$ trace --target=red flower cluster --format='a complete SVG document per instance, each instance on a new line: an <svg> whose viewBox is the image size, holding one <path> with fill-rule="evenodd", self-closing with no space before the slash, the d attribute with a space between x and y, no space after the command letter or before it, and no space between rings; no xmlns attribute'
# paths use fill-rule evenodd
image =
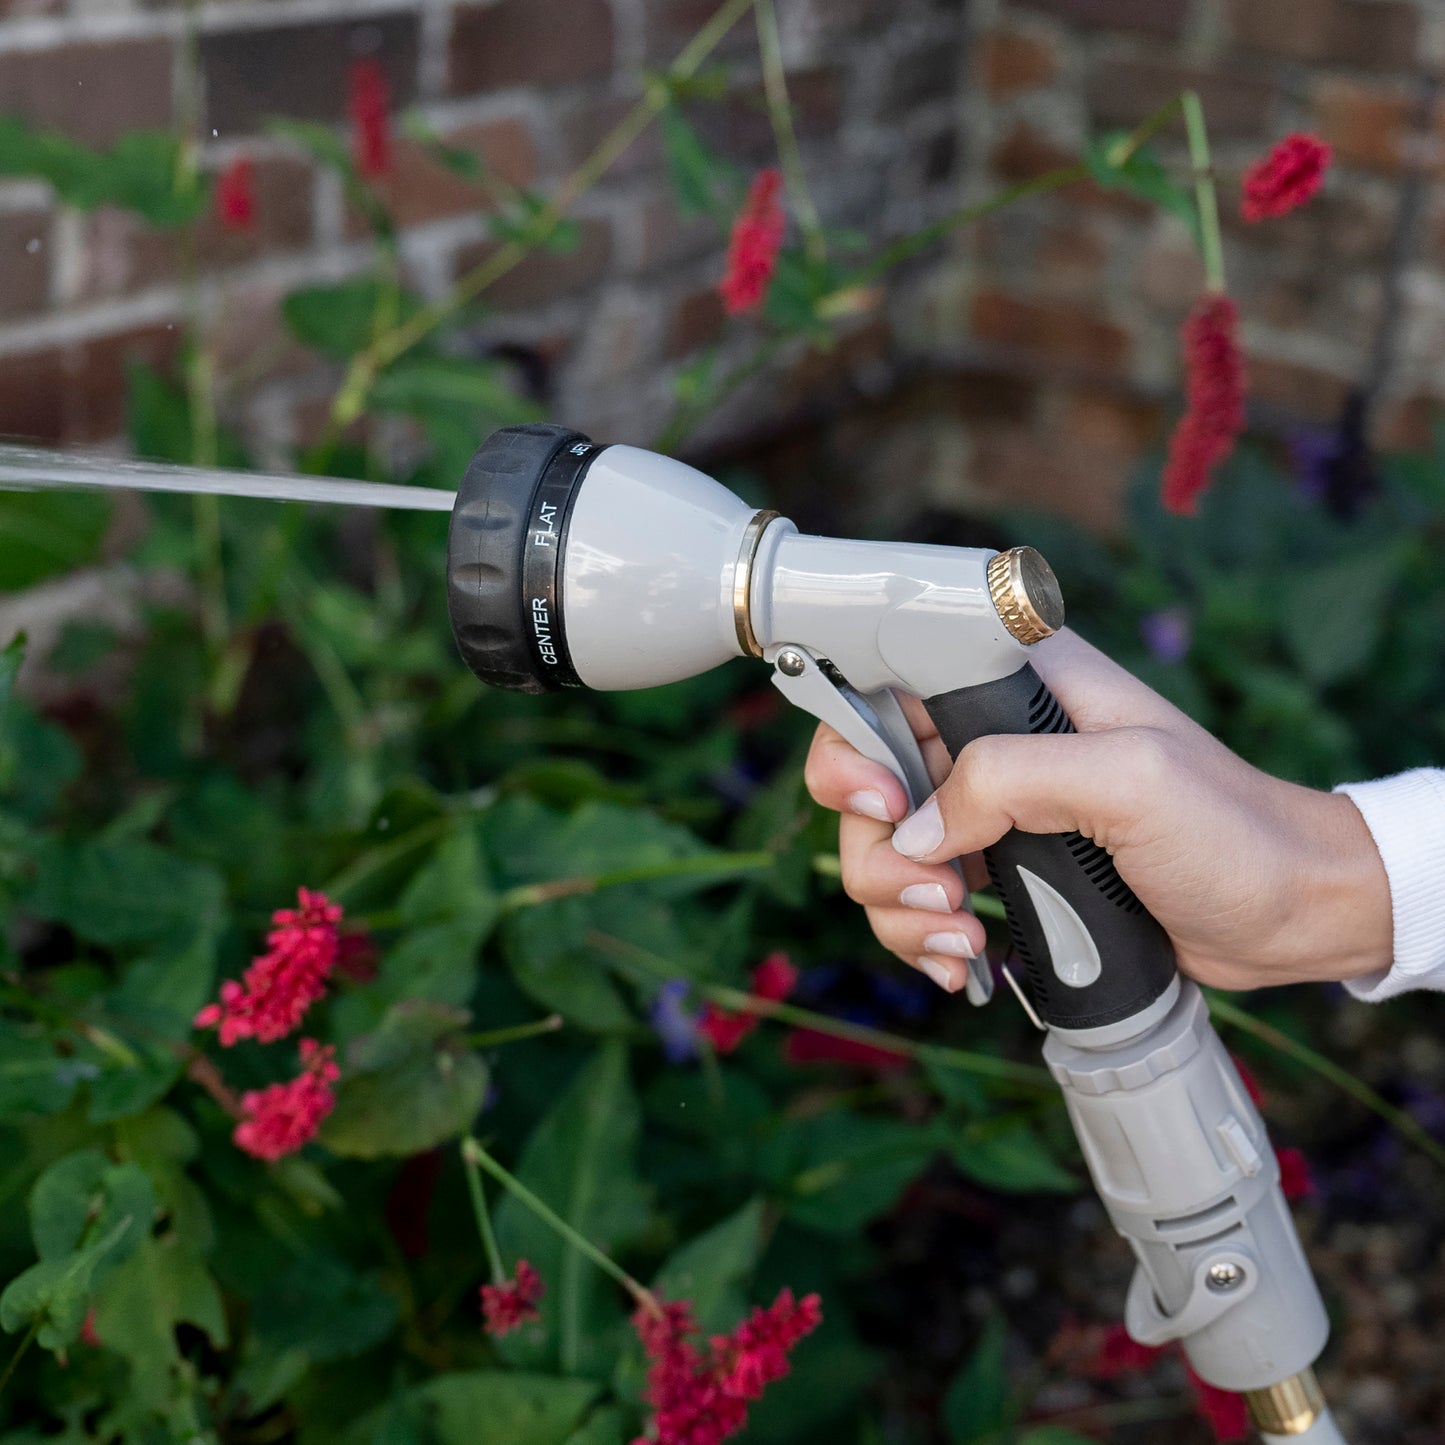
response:
<svg viewBox="0 0 1445 1445"><path fill-rule="evenodd" d="M483 1285L480 1289L485 1331L498 1339L525 1323L539 1318L537 1305L545 1291L545 1286L535 1268L526 1259L518 1259L514 1279L499 1285Z"/></svg>
<svg viewBox="0 0 1445 1445"><path fill-rule="evenodd" d="M760 1015L748 1013L732 1013L708 1002L697 1024L697 1034L707 1040L718 1054L730 1054L759 1026ZM781 1002L790 996L798 981L798 971L790 962L786 953L778 951L767 956L752 973L751 992L754 997L770 1002Z"/></svg>
<svg viewBox="0 0 1445 1445"><path fill-rule="evenodd" d="M733 225L727 256L726 271L718 286L727 314L738 314L756 309L762 302L773 274L785 231L786 219L781 202L782 174L776 169L765 169L754 178L743 206Z"/></svg>
<svg viewBox="0 0 1445 1445"><path fill-rule="evenodd" d="M289 1035L299 1024L309 1005L322 996L338 955L338 925L344 911L321 894L303 888L298 891L299 908L278 910L273 915L274 930L267 935L268 951L254 960L239 983L231 979L222 984L219 1002L208 1005L195 1016L196 1028L218 1027L220 1045L227 1048L246 1037L269 1043Z"/></svg>
<svg viewBox="0 0 1445 1445"><path fill-rule="evenodd" d="M691 1305L684 1301L663 1303L661 1317L642 1307L632 1320L648 1360L646 1398L653 1415L648 1436L640 1437L633 1445L716 1445L741 1431L747 1423L748 1402L758 1400L768 1385L789 1373L789 1352L821 1323L821 1305L816 1293L798 1300L785 1288L770 1307L756 1309L729 1335L713 1337L704 1348L700 1343Z"/></svg>
<svg viewBox="0 0 1445 1445"><path fill-rule="evenodd" d="M1171 439L1163 476L1162 498L1165 509L1178 514L1193 515L1199 495L1207 488L1213 468L1228 456L1245 425L1245 379L1243 359L1236 336L1237 309L1228 296L1213 293L1201 299L1181 328L1186 372L1186 410Z"/></svg>
<svg viewBox="0 0 1445 1445"><path fill-rule="evenodd" d="M348 109L352 125L352 152L354 163L363 177L373 179L384 175L391 167L390 87L379 59L370 57L355 61L350 68Z"/></svg>
<svg viewBox="0 0 1445 1445"><path fill-rule="evenodd" d="M249 230L253 224L255 215L255 165L249 156L237 156L217 178L214 194L215 215L223 228L239 232Z"/></svg>
<svg viewBox="0 0 1445 1445"><path fill-rule="evenodd" d="M299 1048L303 1072L292 1081L243 1094L241 1102L247 1116L234 1130L233 1140L238 1147L255 1157L272 1161L296 1151L312 1139L336 1102L331 1087L339 1078L339 1070L334 1061L335 1047L321 1045L311 1039L303 1039Z"/></svg>
<svg viewBox="0 0 1445 1445"><path fill-rule="evenodd" d="M1242 182L1241 214L1245 221L1254 222L1281 216L1305 203L1319 191L1332 157L1331 146L1312 135L1296 131L1275 145L1270 152L1248 168Z"/></svg>

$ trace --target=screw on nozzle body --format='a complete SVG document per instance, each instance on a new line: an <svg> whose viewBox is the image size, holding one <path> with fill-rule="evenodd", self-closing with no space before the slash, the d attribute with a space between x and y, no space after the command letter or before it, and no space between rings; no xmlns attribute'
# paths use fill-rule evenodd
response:
<svg viewBox="0 0 1445 1445"><path fill-rule="evenodd" d="M1064 624L1064 606L1058 582L1045 559L1033 547L1021 546L998 553L988 562L987 578L991 596L1000 618L1011 635L1025 645L1031 645L1053 634Z"/></svg>

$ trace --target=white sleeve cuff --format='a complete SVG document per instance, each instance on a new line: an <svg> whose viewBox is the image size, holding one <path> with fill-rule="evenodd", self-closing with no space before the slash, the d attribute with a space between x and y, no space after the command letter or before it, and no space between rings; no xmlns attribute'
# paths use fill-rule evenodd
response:
<svg viewBox="0 0 1445 1445"><path fill-rule="evenodd" d="M1374 1003L1411 989L1445 990L1445 770L1421 768L1383 779L1340 785L1333 791L1347 795L1362 814L1378 849L1388 877L1393 913L1394 960L1392 968L1345 982L1346 989L1357 998Z"/></svg>

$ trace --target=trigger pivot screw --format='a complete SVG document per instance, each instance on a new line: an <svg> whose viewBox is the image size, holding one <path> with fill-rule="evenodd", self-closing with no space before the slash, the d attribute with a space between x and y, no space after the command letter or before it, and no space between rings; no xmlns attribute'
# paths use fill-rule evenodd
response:
<svg viewBox="0 0 1445 1445"><path fill-rule="evenodd" d="M806 664L803 655L796 650L788 649L779 653L776 660L777 667L786 677L798 677L804 672Z"/></svg>
<svg viewBox="0 0 1445 1445"><path fill-rule="evenodd" d="M1217 1293L1223 1293L1231 1291L1238 1287L1245 1281L1245 1271L1236 1263L1226 1261L1212 1265L1207 1272L1207 1284L1209 1289Z"/></svg>

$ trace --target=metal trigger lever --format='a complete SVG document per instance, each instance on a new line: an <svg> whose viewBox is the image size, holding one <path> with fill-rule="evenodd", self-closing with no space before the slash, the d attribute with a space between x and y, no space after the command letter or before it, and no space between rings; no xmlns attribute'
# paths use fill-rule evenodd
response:
<svg viewBox="0 0 1445 1445"><path fill-rule="evenodd" d="M773 683L789 702L835 729L864 756L890 770L906 788L913 809L921 805L933 791L921 750L898 700L889 688L866 694L858 692L829 664L794 644L768 648L766 658L773 663ZM985 958L968 960L966 996L975 1007L987 1003L993 994L993 976ZM955 859L949 864L962 879L962 861Z"/></svg>

